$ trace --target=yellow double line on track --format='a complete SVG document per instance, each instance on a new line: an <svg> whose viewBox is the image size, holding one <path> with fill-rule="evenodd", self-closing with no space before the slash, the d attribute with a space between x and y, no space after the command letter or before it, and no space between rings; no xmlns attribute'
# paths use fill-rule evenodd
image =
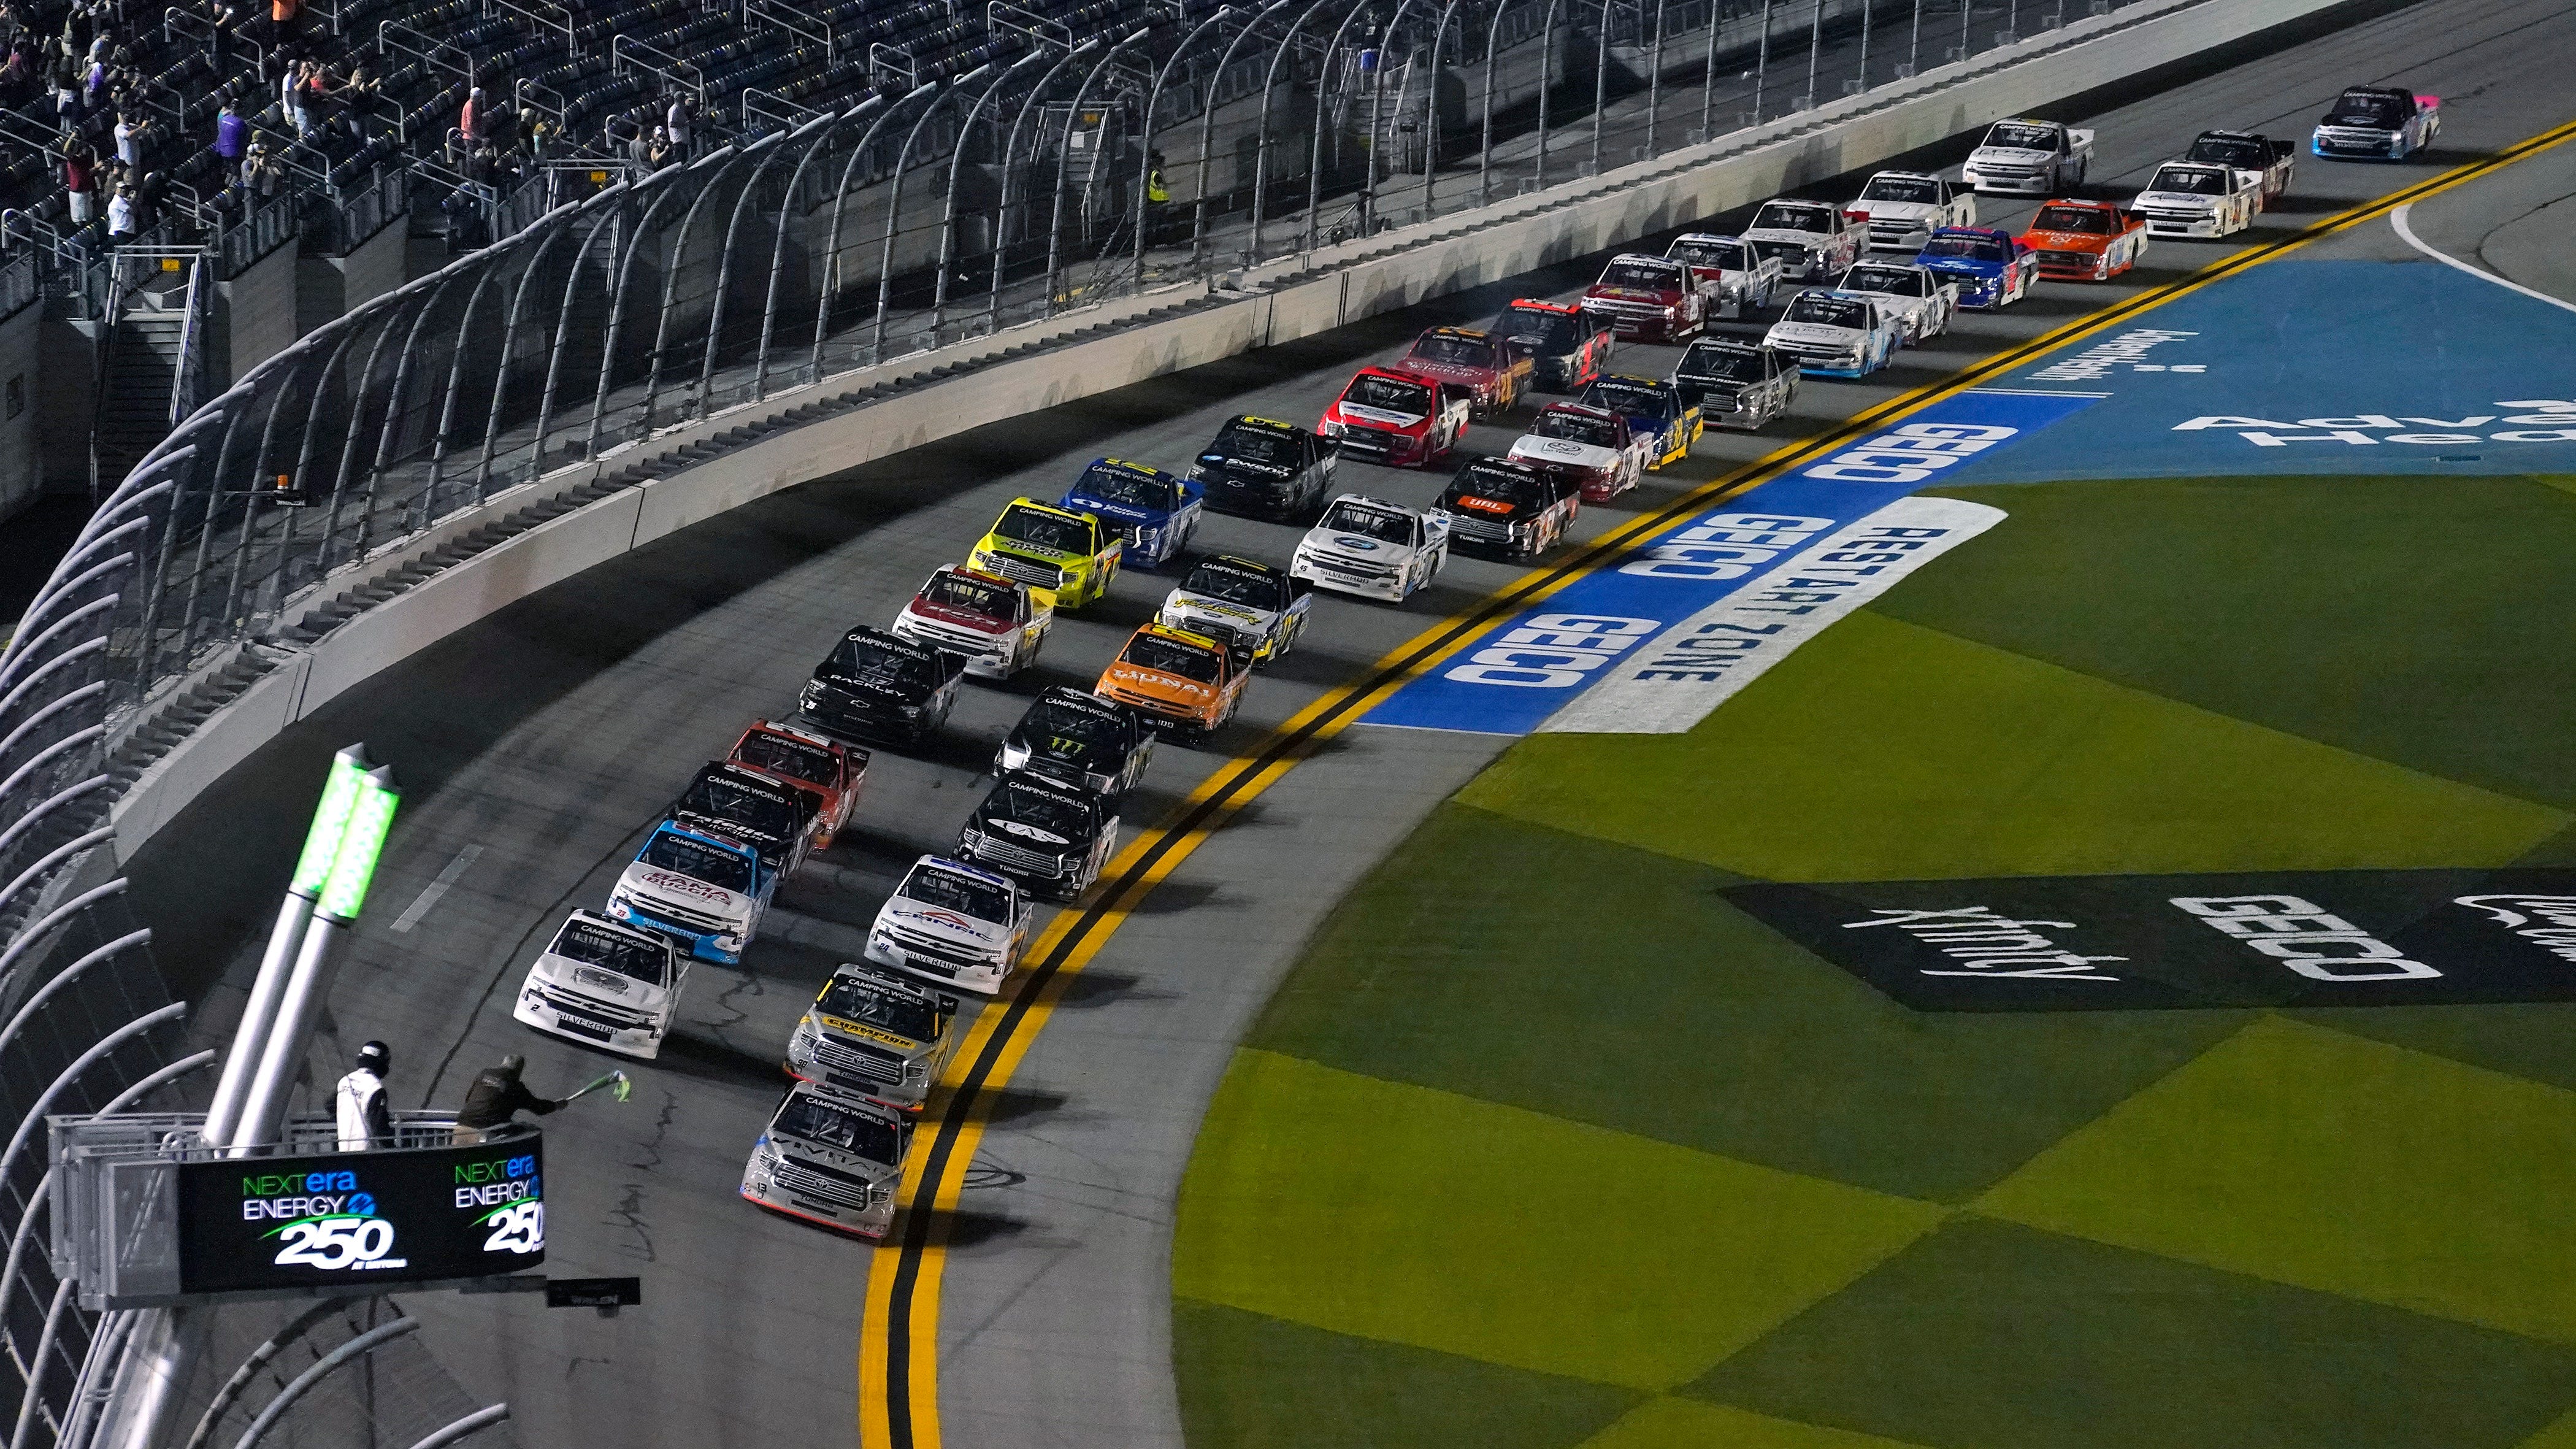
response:
<svg viewBox="0 0 2576 1449"><path fill-rule="evenodd" d="M2313 242L2484 176L2576 136L2574 121L2290 235L2244 251L1983 360L1943 382L1901 395L1700 487L1598 538L1558 565L1529 574L1465 612L1445 619L1379 659L1360 679L1330 690L1198 786L1168 822L1142 835L1119 855L1089 907L1060 914L1038 940L1007 1004L981 1013L950 1062L939 1110L917 1135L901 1185L899 1229L872 1257L858 1347L860 1441L864 1449L939 1449L937 1327L948 1230L996 1095L1008 1084L1072 979L1093 960L1130 913L1214 832L1308 756L1401 686L1473 643L1486 629L1567 587L1649 536L1871 432L2047 354Z"/></svg>

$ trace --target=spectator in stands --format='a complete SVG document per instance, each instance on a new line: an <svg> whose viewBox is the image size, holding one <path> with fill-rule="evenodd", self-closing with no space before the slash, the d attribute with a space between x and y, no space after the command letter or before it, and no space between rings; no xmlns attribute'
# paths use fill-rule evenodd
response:
<svg viewBox="0 0 2576 1449"><path fill-rule="evenodd" d="M135 229L138 234L150 231L161 220L161 203L166 184L159 172L146 172L131 184Z"/></svg>
<svg viewBox="0 0 2576 1449"><path fill-rule="evenodd" d="M271 0L271 21L274 40L282 44L293 36L300 9L299 0Z"/></svg>
<svg viewBox="0 0 2576 1449"><path fill-rule="evenodd" d="M309 93L307 83L314 64L309 61L298 61L281 81L280 100L299 139L309 133L312 128L311 117L307 102Z"/></svg>
<svg viewBox="0 0 2576 1449"><path fill-rule="evenodd" d="M11 40L5 60L0 60L0 93L7 96L10 108L15 109L24 102L29 83L35 74L31 66L32 54L23 34ZM0 9L5 9L5 0L0 0Z"/></svg>
<svg viewBox="0 0 2576 1449"><path fill-rule="evenodd" d="M484 140L490 122L483 88L475 87L471 91L459 114L457 130L469 150Z"/></svg>
<svg viewBox="0 0 2576 1449"><path fill-rule="evenodd" d="M82 68L76 57L69 53L61 53L56 60L53 69L58 125L65 132L76 131L83 117L83 109L81 97Z"/></svg>
<svg viewBox="0 0 2576 1449"><path fill-rule="evenodd" d="M674 162L677 158L666 128L657 126L653 131L651 140L647 148L645 163L650 169L657 170Z"/></svg>
<svg viewBox="0 0 2576 1449"><path fill-rule="evenodd" d="M686 160L692 141L692 125L694 118L689 99L684 92L674 96L668 109L664 124L669 148L675 160Z"/></svg>
<svg viewBox="0 0 2576 1449"><path fill-rule="evenodd" d="M629 162L639 167L649 164L654 142L651 134L640 129L629 137L625 144L625 152Z"/></svg>
<svg viewBox="0 0 2576 1449"><path fill-rule="evenodd" d="M107 218L109 236L112 243L120 244L133 242L137 234L137 218L131 185L119 183L108 205Z"/></svg>
<svg viewBox="0 0 2576 1449"><path fill-rule="evenodd" d="M228 97L217 114L212 149L222 161L227 183L238 183L248 143L249 125L240 114L236 103Z"/></svg>
<svg viewBox="0 0 2576 1449"><path fill-rule="evenodd" d="M131 112L119 113L113 133L119 163L130 168L142 164L144 147L148 140L151 128L148 120Z"/></svg>
<svg viewBox="0 0 2576 1449"><path fill-rule="evenodd" d="M243 186L262 198L273 198L278 194L283 182L283 168L262 141L254 140L248 149L243 168Z"/></svg>
<svg viewBox="0 0 2576 1449"><path fill-rule="evenodd" d="M73 135L62 143L63 177L67 195L68 217L74 227L84 226L94 219L97 181L94 165L86 144Z"/></svg>

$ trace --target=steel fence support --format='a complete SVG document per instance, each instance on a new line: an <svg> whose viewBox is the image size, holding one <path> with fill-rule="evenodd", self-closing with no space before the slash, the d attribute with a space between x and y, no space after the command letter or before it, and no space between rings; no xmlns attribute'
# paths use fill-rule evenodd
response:
<svg viewBox="0 0 2576 1449"><path fill-rule="evenodd" d="M1862 0L1862 24L1859 42L1858 64L1857 68L1860 89L1863 94L1868 90L1868 65L1873 13L1873 0Z"/></svg>
<svg viewBox="0 0 2576 1449"><path fill-rule="evenodd" d="M1821 52L1821 24L1823 0L1812 0L1814 5L1811 24L1810 52L1806 90L1803 108L1812 108L1818 104L1817 85Z"/></svg>
<svg viewBox="0 0 2576 1449"><path fill-rule="evenodd" d="M1655 146L1660 105L1660 84L1663 67L1664 43L1665 0L1656 0L1653 16L1653 33L1648 94L1649 101L1644 148L1649 159L1657 153Z"/></svg>
<svg viewBox="0 0 2576 1449"><path fill-rule="evenodd" d="M442 394L439 417L431 444L428 476L424 486L424 496L431 500L430 507L434 508L448 450L448 436L454 428L458 397L461 392L465 362L470 350L466 344L474 316L491 281L502 269L503 257L487 254L487 264L478 268L475 282L459 322L446 384Z"/></svg>
<svg viewBox="0 0 2576 1449"><path fill-rule="evenodd" d="M609 320L605 337L600 377L584 445L585 460L599 457L618 346L623 336L628 287L635 261L653 241L653 219L664 202L681 193L676 183L662 185L645 205L634 226L616 266ZM633 190L619 203L621 210L633 200ZM676 177L686 173L665 173Z"/></svg>
<svg viewBox="0 0 2576 1449"><path fill-rule="evenodd" d="M1263 23L1296 0L1268 0L1226 46L1212 74L1210 101L1203 109L1200 142L1199 174L1192 229L1190 266L1193 274L1200 274L1209 213L1209 194L1211 186L1215 119L1218 108L1214 94L1214 80L1224 75L1233 62L1237 49L1259 31Z"/></svg>
<svg viewBox="0 0 2576 1449"><path fill-rule="evenodd" d="M525 265L512 289L512 299L505 321L500 350L495 361L495 375L487 416L486 432L477 466L477 504L488 499L503 406L514 361L515 343L526 296L543 266L548 251L572 229L567 221L548 228L545 236L531 248Z"/></svg>
<svg viewBox="0 0 2576 1449"><path fill-rule="evenodd" d="M298 1341L327 1318L355 1300L348 1298L326 1298L309 1306L255 1347L212 1396L183 1449L204 1449L224 1415L276 1354Z"/></svg>
<svg viewBox="0 0 2576 1449"><path fill-rule="evenodd" d="M114 830L103 826L78 836L41 856L4 887L0 887L0 908L21 891L47 874L56 866L83 851L113 839Z"/></svg>
<svg viewBox="0 0 2576 1449"><path fill-rule="evenodd" d="M1378 164L1384 121L1384 77L1397 42L1397 32L1414 0L1397 0L1397 5L1380 31L1377 68L1373 72L1370 101L1369 142L1363 149L1365 170L1360 195L1360 235L1370 235L1378 220L1375 197L1378 181ZM1403 93L1399 92L1396 109L1400 116L1403 106ZM1430 88L1436 100L1436 80Z"/></svg>
<svg viewBox="0 0 2576 1449"><path fill-rule="evenodd" d="M253 1449L283 1417L320 1380L347 1363L369 1353L386 1341L415 1332L420 1325L407 1315L346 1341L290 1382L260 1412L237 1441L233 1449Z"/></svg>
<svg viewBox="0 0 2576 1449"><path fill-rule="evenodd" d="M0 1053L4 1053L28 1021L60 991L77 982L88 970L128 949L147 943L152 935L149 929L141 929L127 934L87 952L57 973L27 999L0 1030ZM0 1162L0 1181L6 1181L5 1162Z"/></svg>
<svg viewBox="0 0 2576 1449"><path fill-rule="evenodd" d="M1246 14L1230 4L1222 4L1204 20L1187 32L1158 69L1147 95L1139 132L1140 154L1134 207L1136 288L1141 291L1145 285L1149 209L1148 192L1154 169L1154 119L1160 96L1173 69L1203 33L1231 18ZM1212 75L1208 113L1212 117L1214 111ZM1202 195L1204 188L1204 163L1202 167Z"/></svg>
<svg viewBox="0 0 2576 1449"><path fill-rule="evenodd" d="M47 932L97 901L124 891L128 885L122 876L56 905L40 918L20 929L6 947L0 950L0 993L5 993L9 978L19 958L30 950ZM0 910L6 910L9 896L0 893Z"/></svg>
<svg viewBox="0 0 2576 1449"><path fill-rule="evenodd" d="M1354 0L1325 48L1324 63L1317 86L1317 119L1312 129L1304 251L1311 253L1317 245L1324 141L1327 88L1331 85L1332 61L1339 52L1348 27L1374 4L1374 0Z"/></svg>
<svg viewBox="0 0 2576 1449"><path fill-rule="evenodd" d="M81 606L27 640L27 647L12 664L17 664L34 657L38 651L51 645L57 636L70 632L96 614L113 608L122 593L102 596ZM13 686L5 702L0 702L0 709L14 707L18 698L35 676L31 674ZM110 562L121 568L132 555L121 555Z"/></svg>
<svg viewBox="0 0 2576 1449"><path fill-rule="evenodd" d="M1078 86L1068 113L1064 139L1060 142L1053 203L1051 208L1045 285L1046 289L1043 315L1052 317L1058 292L1064 198L1069 170L1072 130L1079 122L1083 104L1092 82L1112 66L1122 49L1148 36L1150 29L1139 28L1110 46Z"/></svg>
<svg viewBox="0 0 2576 1449"><path fill-rule="evenodd" d="M942 214L940 253L934 280L934 300L931 323L931 346L938 347L943 339L952 268L956 258L955 235L958 217L958 185L973 128L987 101L999 95L1006 80L1025 65L1045 58L1050 53L1041 48L1033 48L984 88L960 124L958 140L953 148ZM998 271L1001 259L997 227L993 260Z"/></svg>
<svg viewBox="0 0 2576 1449"><path fill-rule="evenodd" d="M1723 11L1723 0L1710 0L1709 32L1706 40L1703 83L1703 102L1699 141L1706 142L1714 137L1713 107L1714 103L1715 68L1720 25Z"/></svg>
<svg viewBox="0 0 2576 1449"><path fill-rule="evenodd" d="M1086 40L1060 57L1038 81L1023 101L1006 138L995 210L996 265L988 291L986 332L999 331L1003 279L1008 247L1001 240L1007 230L1011 180L1020 130L1045 93L1068 65L1099 48L1106 41L1096 36ZM1025 210L1033 209L1032 196L1024 194L1021 204ZM1031 229L1024 221L1024 235Z"/></svg>
<svg viewBox="0 0 2576 1449"><path fill-rule="evenodd" d="M879 285L869 352L870 366L882 362L890 306L894 248L899 226L902 191L910 154L930 120L938 113L941 105L993 69L989 61L960 78L923 108L899 149L889 181L886 223L880 257ZM960 146L965 142L961 133Z"/></svg>
<svg viewBox="0 0 2576 1449"><path fill-rule="evenodd" d="M307 403L305 420L299 439L294 477L301 483L309 477L321 440L320 418L330 395L332 380L340 374L342 359L366 327L362 321L341 329ZM228 623L238 610L243 559L247 553L248 521L261 500L256 496L244 498L245 516L242 545L236 554L233 581L227 595L225 619ZM340 523L345 478L336 478L323 528L319 559L327 560ZM328 568L317 568L317 578Z"/></svg>
<svg viewBox="0 0 2576 1449"><path fill-rule="evenodd" d="M74 1382L70 1397L71 1418L57 1437L56 1449L83 1449L92 1424L93 1410L103 1405L112 1386L113 1375L144 1313L138 1309L104 1314L99 1327L94 1328L89 1351ZM106 1366L110 1381L108 1390L92 1391L102 1366Z"/></svg>
<svg viewBox="0 0 2576 1449"><path fill-rule="evenodd" d="M1753 99L1753 123L1758 126L1762 120L1764 97L1767 80L1767 66L1771 43L1771 11L1774 0L1763 0L1757 52L1756 84Z"/></svg>
<svg viewBox="0 0 2576 1449"><path fill-rule="evenodd" d="M769 278L766 292L760 339L756 355L752 398L756 402L766 397L766 380L782 281L789 212L796 206L806 166L825 148L831 131L845 125L884 101L881 93L871 96L835 116L806 150L791 173L775 227Z"/></svg>
<svg viewBox="0 0 2576 1449"><path fill-rule="evenodd" d="M1921 35L1922 6L1923 0L1912 0L1912 12L1908 54L1908 74L1919 73L1919 47Z"/></svg>
<svg viewBox="0 0 2576 1449"><path fill-rule="evenodd" d="M1549 0L1542 32L1542 63L1537 94L1537 120L1535 164L1533 189L1543 190L1546 183L1546 168L1550 136L1550 109L1553 89L1554 23L1560 0Z"/></svg>
<svg viewBox="0 0 2576 1449"><path fill-rule="evenodd" d="M1438 165L1441 50L1460 0L1447 0L1437 20L1430 56L1429 82L1426 88L1424 136L1425 144L1422 219L1427 223L1435 213L1434 182Z"/></svg>
<svg viewBox="0 0 2576 1449"><path fill-rule="evenodd" d="M506 1403L491 1405L456 1420L419 1440L411 1449L444 1449L491 1425L505 1421L510 1417Z"/></svg>
<svg viewBox="0 0 2576 1449"><path fill-rule="evenodd" d="M1606 105L1607 47L1612 0L1602 0L1596 36L1596 81L1592 117L1590 171L1596 176L1602 169Z"/></svg>
<svg viewBox="0 0 2576 1449"><path fill-rule="evenodd" d="M934 78L899 97L864 130L844 170L834 196L833 212L816 309L816 322L811 350L809 382L819 382L823 375L824 353L833 289L840 267L840 253L846 204L856 177L879 131L902 107L914 99L935 96L944 83Z"/></svg>
<svg viewBox="0 0 2576 1449"><path fill-rule="evenodd" d="M421 331L435 310L438 300L452 279L442 278L431 287L428 300L415 315L396 365L396 371L372 470L379 479L390 470L414 360L418 354ZM413 531L426 527L431 515L434 481L424 479Z"/></svg>
<svg viewBox="0 0 2576 1449"><path fill-rule="evenodd" d="M1254 188L1249 245L1249 260L1256 264L1260 261L1266 207L1270 98L1276 87L1279 68L1295 50L1298 36L1306 22L1333 0L1312 0L1290 27L1284 40L1266 72L1256 133ZM1322 84L1320 68L1317 95L1318 105L1314 123L1319 129L1323 122L1321 102Z"/></svg>
<svg viewBox="0 0 2576 1449"><path fill-rule="evenodd" d="M553 408L564 356L568 348L571 318L575 298L601 231L617 220L616 208L602 208L602 215L593 221L572 259L558 316L540 400L527 475L531 482L543 475L545 443L553 420ZM613 234L610 239L611 256L603 271L614 273L615 245Z"/></svg>
<svg viewBox="0 0 2576 1449"><path fill-rule="evenodd" d="M102 632L57 654L31 671L4 696L0 696L0 718L6 718L18 705L23 697L30 695L38 685L57 672L107 648L108 633ZM121 600L121 594L109 598ZM96 687L105 687L102 680Z"/></svg>
<svg viewBox="0 0 2576 1449"><path fill-rule="evenodd" d="M58 1074L19 1123L5 1150L0 1150L0 1181L5 1181L18 1155L58 1099L86 1070L131 1040L163 1024L183 1018L188 1008L184 1002L173 1002L134 1019L101 1038Z"/></svg>
<svg viewBox="0 0 2576 1449"><path fill-rule="evenodd" d="M48 1354L54 1343L75 1282L67 1277L58 1283L49 1305L25 1381L21 1403L8 1449L25 1449L35 1416L43 1401L43 1385L48 1369Z"/></svg>
<svg viewBox="0 0 2576 1449"><path fill-rule="evenodd" d="M697 390L697 415L703 419L712 407L713 376L721 343L733 258L743 215L757 193L760 181L793 141L811 131L827 130L837 122L835 116L819 116L788 133L772 133L753 144L752 150L768 148L736 199L726 229ZM779 236L783 243L784 212L793 199L792 186L787 202L782 204ZM774 260L770 290L774 297L776 277Z"/></svg>
<svg viewBox="0 0 2576 1449"><path fill-rule="evenodd" d="M652 431L672 320L676 310L676 297L679 275L685 265L687 241L698 215L730 172L746 155L728 145L689 168L690 172L705 169L708 174L681 220L665 273L662 305L656 328L655 344L648 363L647 379L638 436L649 437Z"/></svg>
<svg viewBox="0 0 2576 1449"><path fill-rule="evenodd" d="M368 401L375 391L374 384L387 342L391 340L402 318L399 308L390 308L378 327L354 392L334 488L334 519L336 524L337 502L349 484L356 462ZM364 559L369 547L378 476L369 473L358 521L356 543L351 555L352 560ZM326 532L320 546L315 575L317 579L330 573L336 532Z"/></svg>

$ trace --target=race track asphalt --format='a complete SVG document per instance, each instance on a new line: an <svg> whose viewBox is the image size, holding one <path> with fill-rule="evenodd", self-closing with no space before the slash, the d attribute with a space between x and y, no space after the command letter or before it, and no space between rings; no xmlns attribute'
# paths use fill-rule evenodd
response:
<svg viewBox="0 0 2576 1449"><path fill-rule="evenodd" d="M567 1087L616 1063L512 1023L508 1001L535 950L572 905L595 906L664 803L753 716L787 710L808 669L851 622L885 622L929 570L956 560L1010 496L1055 496L1093 455L1180 465L1234 412L1313 418L1359 362L1391 355L1424 325L1485 319L1510 295L1579 290L1589 266L1571 267L993 427L786 493L689 530L516 605L334 703L225 779L133 863L165 964L212 1007L201 1032L229 1018L329 752L361 738L403 778L407 801L313 1063L323 1089L361 1039L392 1042L398 1102L454 1104L475 1069L517 1049L539 1091ZM1061 623L1033 679L969 688L945 736L919 757L881 749L851 831L790 885L742 971L695 967L677 1034L623 1106L594 1099L549 1120L550 1273L643 1276L646 1306L610 1321L521 1299L410 1297L428 1341L472 1391L511 1402L523 1443L730 1445L849 1442L857 1415L856 1330L870 1255L863 1246L754 1210L733 1195L745 1153L779 1092L778 1050L814 988L855 946L896 873L917 853L946 848L983 782L995 740L1040 684L1087 684L1170 583L1138 572L1101 605ZM1168 1356L1169 1215L1202 1107L1244 1025L1340 892L1506 742L1499 736L1352 728L1258 799L1155 890L1072 987L999 1101L950 1233L938 1355L945 1442L960 1446L1177 1445ZM2438 153L2418 166L2338 166L2302 157L2297 193L2242 241L2259 244L2568 118L2562 58L2576 51L2576 16L2548 0L2425 0L2098 116L2097 190L2118 196L2209 125L2299 135L2341 85L2376 80L2456 95ZM1810 382L1795 418L1760 437L1712 433L1697 455L1581 521L1585 537L1623 523L1801 436L2227 253L2232 246L2162 244L2135 275L2104 287L2049 286L2010 312L1976 316L1869 383ZM1127 813L1131 832L1171 809L1227 757L1428 626L1517 576L1518 569L1462 556L1430 591L1402 609L1322 597L1304 647L1253 685L1243 720L1200 751L1166 747ZM1211 517L1200 545L1285 561L1294 529ZM1438 480L1350 464L1345 487L1419 503ZM1674 350L1635 346L1622 364L1661 372ZM1498 453L1515 430L1483 424L1470 446ZM2017 226L2029 208L1991 204L1986 215ZM394 928L444 878L434 904Z"/></svg>

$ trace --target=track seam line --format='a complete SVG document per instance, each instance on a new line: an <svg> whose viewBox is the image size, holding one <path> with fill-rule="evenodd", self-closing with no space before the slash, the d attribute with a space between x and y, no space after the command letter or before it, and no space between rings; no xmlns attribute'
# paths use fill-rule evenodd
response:
<svg viewBox="0 0 2576 1449"><path fill-rule="evenodd" d="M911 1153L902 1184L900 1233L878 1248L870 1269L859 1336L859 1430L862 1449L942 1449L937 1406L936 1330L949 1220L987 1122L991 1095L1004 1088L1072 977L1084 969L1135 905L1194 852L1197 844L1370 706L1471 643L1491 626L1564 588L1640 540L1874 430L2060 349L2305 246L2503 168L2576 136L2571 121L2280 238L2247 249L1970 365L1948 379L1905 393L1699 487L1605 534L1548 569L1534 572L1384 654L1362 679L1327 691L1265 737L1257 749L1212 773L1175 811L1178 818L1138 838L1113 864L1114 878L1080 914L1059 914L1032 953L1036 961L1002 1012L981 1014L942 1083L949 1088L927 1151Z"/></svg>

